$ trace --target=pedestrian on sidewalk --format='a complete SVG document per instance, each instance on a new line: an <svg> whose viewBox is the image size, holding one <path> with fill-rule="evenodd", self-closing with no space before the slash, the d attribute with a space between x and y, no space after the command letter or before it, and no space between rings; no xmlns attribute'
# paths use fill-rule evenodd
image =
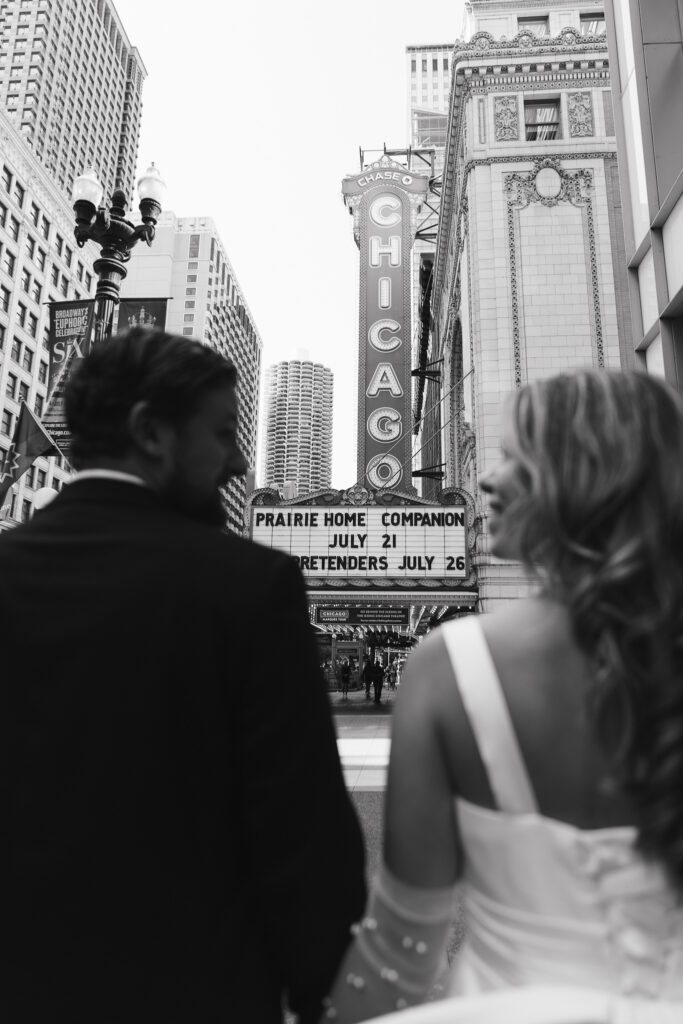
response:
<svg viewBox="0 0 683 1024"><path fill-rule="evenodd" d="M373 676L374 702L377 704L381 703L381 696L384 679L384 669L380 660L377 659L373 668Z"/></svg>
<svg viewBox="0 0 683 1024"><path fill-rule="evenodd" d="M348 700L348 696L350 677L350 667L348 659L343 660L340 670L341 677L342 697L343 700Z"/></svg>
<svg viewBox="0 0 683 1024"><path fill-rule="evenodd" d="M1 878L2 925L11 940L0 952L3 1020L16 1024L47 1021L187 1024L222 1020L281 1024L286 1004L303 1024L315 1023L365 899L363 840L341 769L329 702L310 623L302 574L293 558L228 532L221 488L248 468L238 444L236 368L202 342L137 327L98 346L82 362L66 387L66 407L75 477L36 518L0 535L0 613L4 642L1 678L0 748L5 756L0 799L7 867ZM254 657L266 638L283 671L274 672L270 658ZM341 862L345 870L331 883L329 865Z"/></svg>
<svg viewBox="0 0 683 1024"><path fill-rule="evenodd" d="M374 672L374 666L368 655L365 655L364 665L361 675L365 688L365 692L366 700L370 700L370 691L373 684Z"/></svg>

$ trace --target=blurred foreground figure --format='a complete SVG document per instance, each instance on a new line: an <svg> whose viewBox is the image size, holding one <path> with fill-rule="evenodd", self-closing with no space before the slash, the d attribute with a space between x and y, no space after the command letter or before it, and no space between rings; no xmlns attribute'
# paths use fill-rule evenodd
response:
<svg viewBox="0 0 683 1024"><path fill-rule="evenodd" d="M408 660L395 708L385 819L384 861L366 917L340 971L326 1013L339 1024L371 1018L424 1000L440 967L452 912L453 883L462 878L467 925L446 991L458 998L406 1012L405 1024L597 1024L672 1024L683 1019L683 405L678 394L646 375L594 371L555 378L522 388L511 398L501 465L479 481L489 500L488 535L493 554L523 562L538 584L538 594L488 615L463 617L433 632Z"/></svg>
<svg viewBox="0 0 683 1024"><path fill-rule="evenodd" d="M280 1022L284 999L307 1021L315 1021L364 900L362 838L343 781L326 692L308 619L303 581L293 559L221 531L225 519L219 487L247 468L238 446L235 368L201 343L138 328L107 343L87 358L67 389L67 407L76 477L32 522L0 536L0 620L3 636L1 737L3 833L11 855L3 875L0 1018L10 1024L45 1022L104 1024ZM260 656L265 642L286 670L274 677L269 659ZM330 885L330 867L342 861L345 871Z"/></svg>

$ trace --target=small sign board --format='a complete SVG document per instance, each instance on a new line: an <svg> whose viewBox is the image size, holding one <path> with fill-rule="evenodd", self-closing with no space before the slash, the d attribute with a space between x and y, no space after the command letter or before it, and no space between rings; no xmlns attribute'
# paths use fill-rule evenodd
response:
<svg viewBox="0 0 683 1024"><path fill-rule="evenodd" d="M377 607L371 608L344 607L332 608L325 608L317 607L316 612L316 623L321 624L337 624L356 625L376 624L409 625L409 608L401 607L381 608Z"/></svg>

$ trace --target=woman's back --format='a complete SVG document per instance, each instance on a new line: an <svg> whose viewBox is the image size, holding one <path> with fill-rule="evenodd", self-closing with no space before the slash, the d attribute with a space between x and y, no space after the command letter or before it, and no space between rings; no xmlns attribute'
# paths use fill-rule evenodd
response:
<svg viewBox="0 0 683 1024"><path fill-rule="evenodd" d="M444 745L458 783L456 805L463 860L467 940L456 961L451 992L466 995L519 985L572 984L646 998L683 999L683 913L660 865L645 862L635 847L636 834L626 802L599 791L598 782L607 767L585 721L586 686L591 682L586 665L573 643L563 610L542 600L520 603L513 612L449 623L438 636L455 671L453 690L462 705L461 713L446 721L452 742Z"/></svg>
<svg viewBox="0 0 683 1024"><path fill-rule="evenodd" d="M477 617L497 676L540 812L545 816L587 829L634 824L634 812L626 799L613 792L605 792L599 781L608 774L608 766L588 714L588 693L593 680L590 666L573 638L567 610L556 602L541 597L518 601L493 614ZM492 809L497 809L469 718L463 711L461 693L457 686L450 690L450 712L444 717L445 753L460 795L474 803ZM453 677L444 647L440 653L435 643L433 655L434 670Z"/></svg>

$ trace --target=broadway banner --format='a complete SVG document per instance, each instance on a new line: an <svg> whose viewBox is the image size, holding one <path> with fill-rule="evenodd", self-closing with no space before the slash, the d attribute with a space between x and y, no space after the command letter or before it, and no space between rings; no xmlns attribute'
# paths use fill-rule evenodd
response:
<svg viewBox="0 0 683 1024"><path fill-rule="evenodd" d="M46 411L42 418L42 422L63 455L69 458L70 437L65 417L64 404L64 391L70 375L78 364L89 352L92 346L94 334L93 327L95 299L51 302L48 342L49 359L48 400Z"/></svg>
<svg viewBox="0 0 683 1024"><path fill-rule="evenodd" d="M118 321L115 314L116 331L121 332L139 326L144 327L165 329L167 306L168 299L164 298L129 298L121 299L118 308Z"/></svg>
<svg viewBox="0 0 683 1024"><path fill-rule="evenodd" d="M0 472L0 508L12 485L27 471L38 456L58 453L56 446L26 402L22 402L12 441L8 450L6 451Z"/></svg>

